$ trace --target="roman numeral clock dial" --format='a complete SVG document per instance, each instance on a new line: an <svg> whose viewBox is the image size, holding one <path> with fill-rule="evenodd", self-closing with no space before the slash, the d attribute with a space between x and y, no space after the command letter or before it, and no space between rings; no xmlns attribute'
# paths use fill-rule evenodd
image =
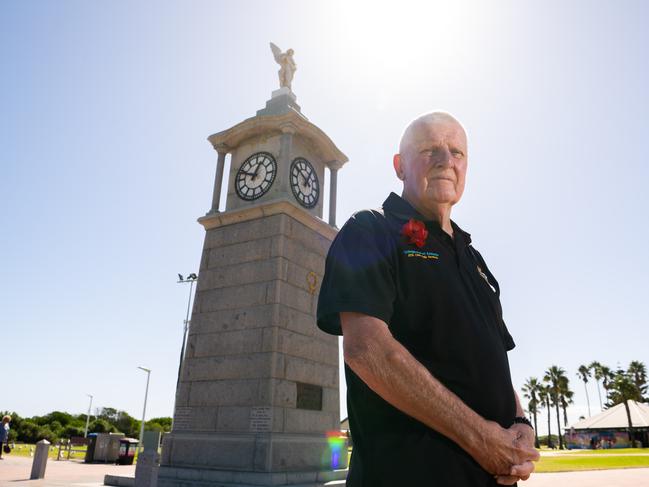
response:
<svg viewBox="0 0 649 487"><path fill-rule="evenodd" d="M302 158L297 158L291 163L290 174L290 183L292 191L295 197L301 205L307 208L312 208L317 204L319 197L319 182L315 170L308 160Z"/></svg>
<svg viewBox="0 0 649 487"><path fill-rule="evenodd" d="M249 201L257 199L266 193L270 188L274 182L277 171L277 165L275 159L270 153L260 152L250 156L241 166L236 174L235 183L235 189L238 196L243 199Z"/></svg>

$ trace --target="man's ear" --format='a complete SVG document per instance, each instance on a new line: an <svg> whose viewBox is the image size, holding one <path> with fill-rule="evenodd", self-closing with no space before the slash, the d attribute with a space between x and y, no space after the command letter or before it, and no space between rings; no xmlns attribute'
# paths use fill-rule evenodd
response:
<svg viewBox="0 0 649 487"><path fill-rule="evenodd" d="M393 157L393 165L395 172L397 176L400 180L404 180L404 176L402 167L402 163L401 159L400 154L395 154Z"/></svg>

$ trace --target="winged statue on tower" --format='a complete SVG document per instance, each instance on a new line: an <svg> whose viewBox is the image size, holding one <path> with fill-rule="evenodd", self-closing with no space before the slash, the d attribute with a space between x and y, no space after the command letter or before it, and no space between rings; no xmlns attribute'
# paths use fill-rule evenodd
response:
<svg viewBox="0 0 649 487"><path fill-rule="evenodd" d="M270 47L275 60L281 67L278 72L280 84L280 88L285 86L291 90L291 83L295 72L297 68L297 66L293 59L294 49L288 49L284 54L278 46L271 42Z"/></svg>

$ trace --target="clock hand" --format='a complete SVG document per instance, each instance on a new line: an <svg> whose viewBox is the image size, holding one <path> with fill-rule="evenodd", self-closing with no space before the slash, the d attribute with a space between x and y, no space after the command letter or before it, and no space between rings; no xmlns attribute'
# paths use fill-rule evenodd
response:
<svg viewBox="0 0 649 487"><path fill-rule="evenodd" d="M260 165L262 164L260 163L258 163L255 169L253 179L257 177Z"/></svg>
<svg viewBox="0 0 649 487"><path fill-rule="evenodd" d="M303 172L301 170L300 173L302 175L304 183L306 187L311 188L311 186L308 180L308 177L305 177Z"/></svg>

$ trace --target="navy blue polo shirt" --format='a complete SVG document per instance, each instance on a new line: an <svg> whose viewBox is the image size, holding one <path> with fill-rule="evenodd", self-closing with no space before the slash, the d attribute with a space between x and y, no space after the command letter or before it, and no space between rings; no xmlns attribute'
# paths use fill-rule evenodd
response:
<svg viewBox="0 0 649 487"><path fill-rule="evenodd" d="M387 324L393 336L442 383L481 416L507 427L511 425L516 412L507 354L515 346L502 317L499 286L480 254L471 245L471 237L453 222L454 238L449 237L435 221L428 221L401 197L391 192L381 210L364 210L353 215L340 230L329 250L318 302L317 321L319 328L328 333L341 335L339 312L358 312L378 318ZM349 421L354 445L347 487L417 486L495 486L495 480L455 443L389 404L370 388L345 364ZM409 242L401 230L411 218L424 223L429 234L421 247Z"/></svg>

